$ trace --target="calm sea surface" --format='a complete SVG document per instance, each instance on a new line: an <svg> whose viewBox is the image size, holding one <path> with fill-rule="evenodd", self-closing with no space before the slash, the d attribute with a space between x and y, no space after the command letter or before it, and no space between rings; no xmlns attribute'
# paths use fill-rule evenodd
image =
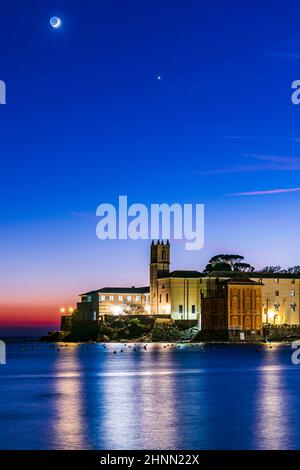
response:
<svg viewBox="0 0 300 470"><path fill-rule="evenodd" d="M183 346L150 345L145 351L141 345L134 352L134 346L114 345L71 345L64 347L33 343L12 343L7 346L7 365L0 365L0 449L296 449L300 447L300 367L291 364L291 348L287 346L264 347L257 351L257 346L246 345L234 346Z"/></svg>

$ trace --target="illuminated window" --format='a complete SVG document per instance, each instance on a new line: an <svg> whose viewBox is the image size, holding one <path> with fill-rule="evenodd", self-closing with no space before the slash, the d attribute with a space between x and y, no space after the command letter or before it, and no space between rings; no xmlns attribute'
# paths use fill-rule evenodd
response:
<svg viewBox="0 0 300 470"><path fill-rule="evenodd" d="M87 298L87 302L91 302L92 300L92 299L91 295L88 295Z"/></svg>
<svg viewBox="0 0 300 470"><path fill-rule="evenodd" d="M136 301L140 301L141 300L141 296L139 295L136 296Z"/></svg>
<svg viewBox="0 0 300 470"><path fill-rule="evenodd" d="M119 295L118 298L119 301L123 301L123 296L121 295Z"/></svg>
<svg viewBox="0 0 300 470"><path fill-rule="evenodd" d="M110 295L109 298L110 301L113 301L114 299L114 295Z"/></svg>
<svg viewBox="0 0 300 470"><path fill-rule="evenodd" d="M277 303L275 303L274 306L275 311L278 311L279 309L279 304Z"/></svg>
<svg viewBox="0 0 300 470"><path fill-rule="evenodd" d="M101 301L105 301L106 300L106 296L105 295L101 295L100 298Z"/></svg>
<svg viewBox="0 0 300 470"><path fill-rule="evenodd" d="M128 295L127 297L127 301L131 301L131 295Z"/></svg>
<svg viewBox="0 0 300 470"><path fill-rule="evenodd" d="M290 294L291 296L295 296L295 291L293 289Z"/></svg>

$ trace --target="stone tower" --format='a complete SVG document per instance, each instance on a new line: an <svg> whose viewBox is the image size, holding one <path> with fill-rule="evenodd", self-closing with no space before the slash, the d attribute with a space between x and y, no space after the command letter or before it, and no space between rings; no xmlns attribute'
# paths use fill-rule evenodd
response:
<svg viewBox="0 0 300 470"><path fill-rule="evenodd" d="M158 240L156 244L153 240L151 246L150 269L150 298L151 314L156 314L158 309L157 280L157 278L168 275L170 267L170 244L168 240L167 240L166 244Z"/></svg>

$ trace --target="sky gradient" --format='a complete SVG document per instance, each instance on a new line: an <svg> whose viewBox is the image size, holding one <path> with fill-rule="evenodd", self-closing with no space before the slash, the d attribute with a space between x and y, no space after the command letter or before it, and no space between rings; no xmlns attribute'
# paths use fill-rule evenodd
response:
<svg viewBox="0 0 300 470"><path fill-rule="evenodd" d="M299 1L213 2L185 0L60 1L4 0L1 4L0 78L7 84L7 105L0 106L1 210L0 334L40 333L59 327L59 306L75 305L79 293L109 285L148 285L149 241L101 241L96 238L96 207L103 202L117 203L119 195L127 195L130 203L205 203L205 248L198 252L186 252L183 242L174 242L171 247L172 268L202 269L211 256L219 252L238 252L257 268L272 264L287 266L300 264L299 239L300 107L291 103L291 83L300 77ZM49 20L54 14L62 19L62 28L55 30L50 27Z"/></svg>

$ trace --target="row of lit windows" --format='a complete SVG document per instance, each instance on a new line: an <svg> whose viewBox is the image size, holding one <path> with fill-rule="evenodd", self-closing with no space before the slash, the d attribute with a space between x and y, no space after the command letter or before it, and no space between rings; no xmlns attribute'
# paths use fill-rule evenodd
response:
<svg viewBox="0 0 300 470"><path fill-rule="evenodd" d="M118 295L118 301L123 301L125 297L126 301L133 301L135 296L127 295L128 296ZM100 296L100 301L105 301L107 296L103 294L101 295ZM115 296L113 295L108 295L109 301L113 301L115 300ZM140 295L136 295L135 297L135 301L139 302L140 300L141 302L141 297Z"/></svg>
<svg viewBox="0 0 300 470"><path fill-rule="evenodd" d="M278 284L280 283L280 279L278 278L273 280L275 281L274 282L278 283ZM260 281L263 282L264 282L265 278L260 278ZM292 279L291 282L293 284L295 284L295 279ZM282 280L285 281L285 279Z"/></svg>
<svg viewBox="0 0 300 470"><path fill-rule="evenodd" d="M179 305L178 311L180 315L181 314L183 313L183 305ZM196 306L194 305L191 306L191 311L193 314L196 313Z"/></svg>
<svg viewBox="0 0 300 470"><path fill-rule="evenodd" d="M296 309L296 305L297 307L296 303L292 302L294 303L290 303L290 307L294 312ZM279 303L275 303L274 305L274 309L275 311L279 311L280 304Z"/></svg>
<svg viewBox="0 0 300 470"><path fill-rule="evenodd" d="M295 290L292 290L290 293L291 296L295 296L296 294ZM278 290L276 291L275 292L275 296L279 296L280 295L280 291Z"/></svg>

